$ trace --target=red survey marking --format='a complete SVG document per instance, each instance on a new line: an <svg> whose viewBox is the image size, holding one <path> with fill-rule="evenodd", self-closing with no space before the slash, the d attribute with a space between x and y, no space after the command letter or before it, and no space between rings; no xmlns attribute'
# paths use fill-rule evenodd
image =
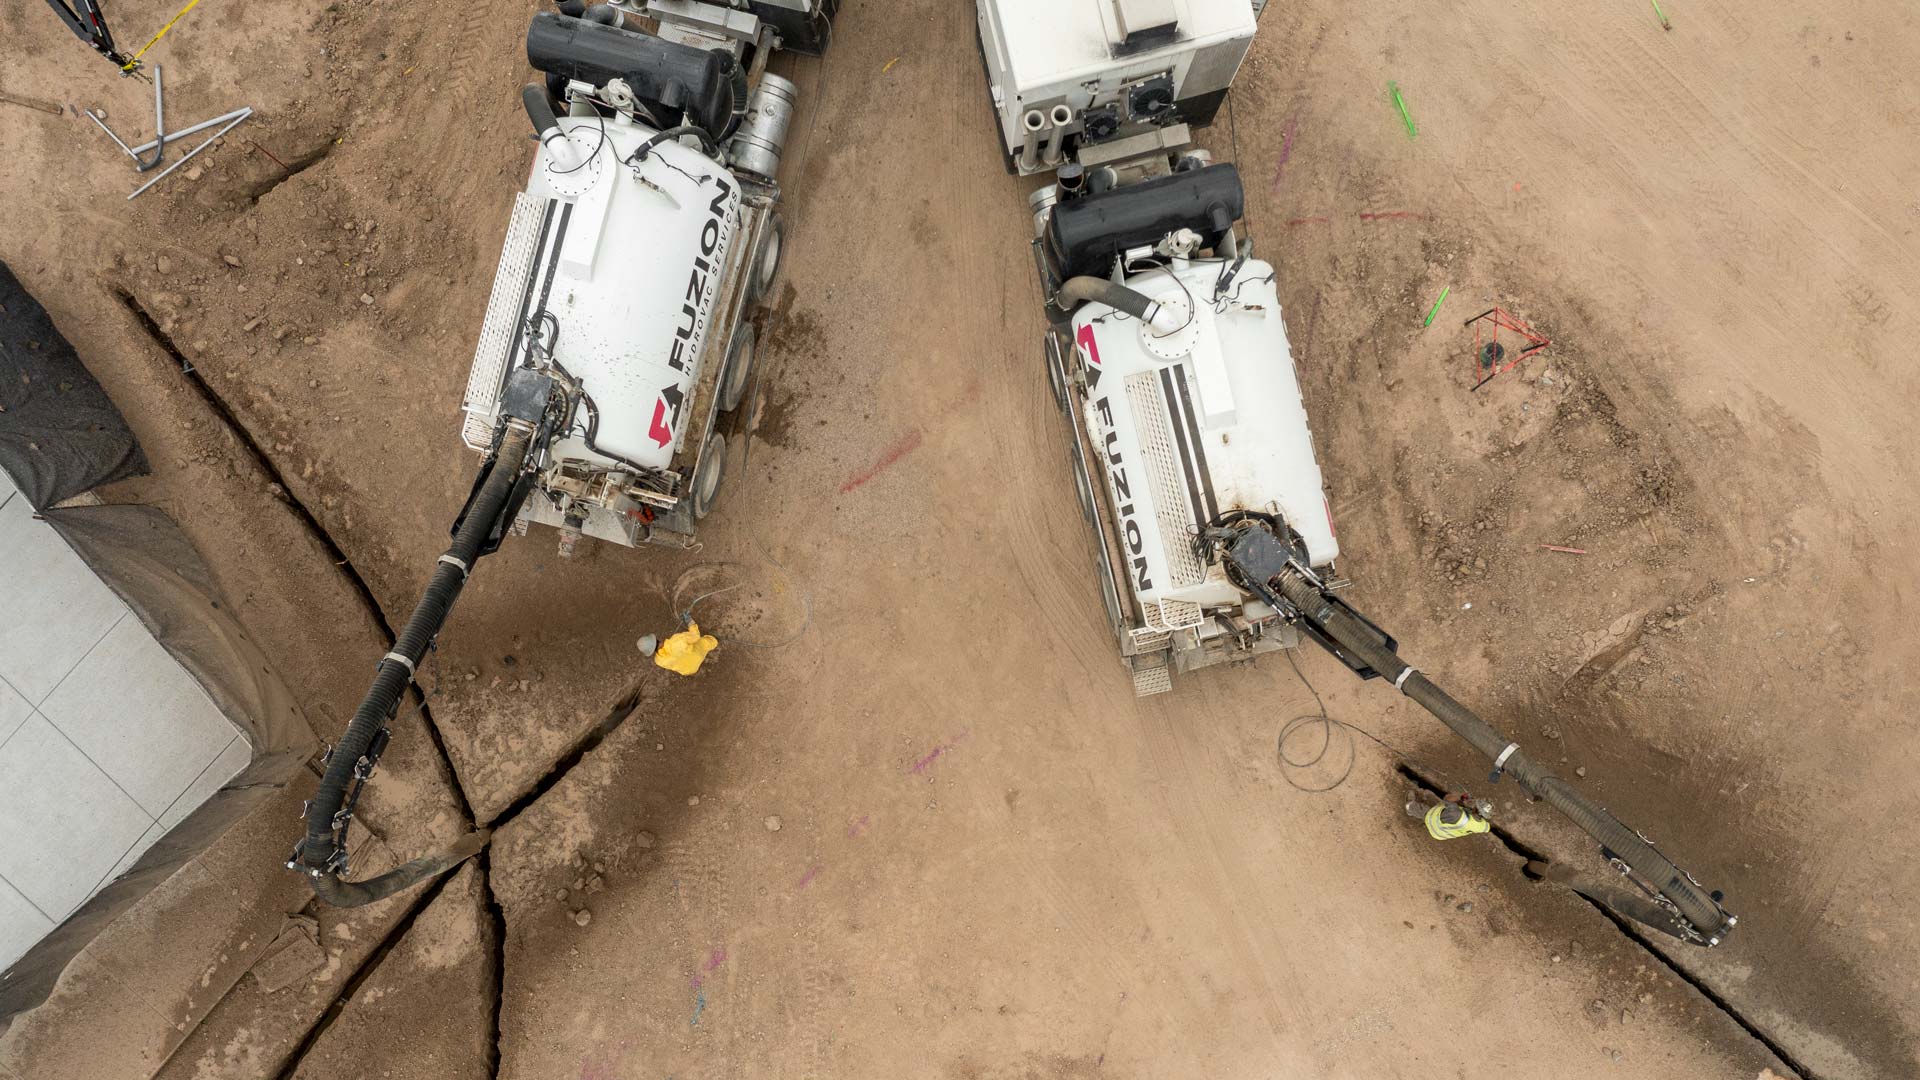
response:
<svg viewBox="0 0 1920 1080"><path fill-rule="evenodd" d="M849 478L839 489L842 494L848 493L870 481L918 447L922 440L921 432L915 431L903 437L890 447L873 466Z"/></svg>
<svg viewBox="0 0 1920 1080"><path fill-rule="evenodd" d="M705 972L712 972L727 961L727 952L723 946L715 946L704 965Z"/></svg>
<svg viewBox="0 0 1920 1080"><path fill-rule="evenodd" d="M1291 227L1297 227L1302 225L1315 224L1325 224L1330 223L1330 218L1326 216L1312 216L1308 217L1292 218L1287 221L1287 225Z"/></svg>
<svg viewBox="0 0 1920 1080"><path fill-rule="evenodd" d="M257 143L249 140L249 144L255 150L263 154L273 161L284 170L291 171L289 167L275 155Z"/></svg>
<svg viewBox="0 0 1920 1080"><path fill-rule="evenodd" d="M815 880L823 868L819 865L814 865L808 869L804 875L799 879L795 886L796 890L804 890Z"/></svg>
<svg viewBox="0 0 1920 1080"><path fill-rule="evenodd" d="M850 821L845 834L850 838L858 837L870 824L870 815L862 815L857 819Z"/></svg>
<svg viewBox="0 0 1920 1080"><path fill-rule="evenodd" d="M1293 147L1297 123L1297 113L1288 117L1283 137L1283 144L1279 154L1272 190L1278 193Z"/></svg>
<svg viewBox="0 0 1920 1080"><path fill-rule="evenodd" d="M968 736L968 732L963 731L949 742L936 747L912 765L908 771L913 774L923 774L936 760L955 747Z"/></svg>
<svg viewBox="0 0 1920 1080"><path fill-rule="evenodd" d="M1361 221L1401 220L1420 220L1426 217L1425 213L1408 211L1390 211L1388 212L1363 212L1358 215Z"/></svg>

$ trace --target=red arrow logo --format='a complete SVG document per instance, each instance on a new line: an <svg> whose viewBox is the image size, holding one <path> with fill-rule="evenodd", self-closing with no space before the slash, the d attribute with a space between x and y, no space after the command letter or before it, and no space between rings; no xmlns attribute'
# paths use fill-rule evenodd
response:
<svg viewBox="0 0 1920 1080"><path fill-rule="evenodd" d="M1078 343L1083 349L1089 363L1097 367L1102 366L1093 325L1089 323L1081 328L1077 336Z"/></svg>
<svg viewBox="0 0 1920 1080"><path fill-rule="evenodd" d="M667 425L667 403L663 397L657 401L649 432L649 436L654 439L659 446L664 448L671 442L673 435L672 429Z"/></svg>

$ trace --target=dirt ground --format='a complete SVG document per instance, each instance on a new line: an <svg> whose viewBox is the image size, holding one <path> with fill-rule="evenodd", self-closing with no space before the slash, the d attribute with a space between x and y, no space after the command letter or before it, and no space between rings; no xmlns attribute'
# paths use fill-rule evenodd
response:
<svg viewBox="0 0 1920 1080"><path fill-rule="evenodd" d="M1494 841L1436 846L1400 813L1408 768L1444 783L1485 776L1424 714L1312 652L1298 660L1327 709L1406 753L1358 740L1344 784L1345 742L1303 774L1276 761L1276 731L1315 700L1284 659L1182 679L1175 694L1136 703L1108 640L1043 370L1022 185L1001 172L966 0L847 0L826 60L781 59L803 102L786 158L790 262L765 330L757 416L697 554L591 547L561 561L548 533L510 543L473 578L370 797L375 857L409 857L478 822L501 828L491 852L457 876L361 913L314 910L327 963L304 984L270 994L245 971L305 892L278 864L297 834L295 789L150 896L75 964L53 999L0 1037L0 1078L909 1076L1033 1080L1103 1077L1908 1077L1920 1072L1913 709L1916 374L1898 358L1920 323L1915 76L1920 18L1894 2L1830 12L1776 1L1668 0L1669 32L1644 5L1276 4L1206 146L1242 167L1256 252L1275 264L1357 606L1397 635L1410 659L1661 842L1742 917L1714 952L1651 949L1577 898L1522 877L1522 856ZM0 254L47 306L136 426L157 473L107 493L162 505L186 526L330 739L436 556L472 477L456 414L511 198L532 155L518 104L527 3L438 8L296 1L233 13L203 3L158 50L176 120L252 103L260 116L135 203L131 166L85 118L0 107ZM10 36L0 89L104 107L123 136L147 130L150 89L118 80L31 0L0 0ZM1475 392L1469 316L1500 303L1554 343ZM668 682L633 647L705 593L694 613L723 643L697 679ZM1498 818L1516 844L1593 868L1592 849L1503 786ZM143 39L173 5L127 0L110 10L123 39ZM1393 81L1419 127L1410 139L1386 90Z"/></svg>

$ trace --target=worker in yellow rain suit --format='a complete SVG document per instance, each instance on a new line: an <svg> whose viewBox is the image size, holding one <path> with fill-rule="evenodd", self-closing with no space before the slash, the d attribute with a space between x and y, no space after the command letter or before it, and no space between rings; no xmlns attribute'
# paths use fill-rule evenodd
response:
<svg viewBox="0 0 1920 1080"><path fill-rule="evenodd" d="M718 644L716 637L702 634L697 623L690 622L686 629L669 637L661 643L654 655L655 665L685 676L691 676L697 672L706 657Z"/></svg>

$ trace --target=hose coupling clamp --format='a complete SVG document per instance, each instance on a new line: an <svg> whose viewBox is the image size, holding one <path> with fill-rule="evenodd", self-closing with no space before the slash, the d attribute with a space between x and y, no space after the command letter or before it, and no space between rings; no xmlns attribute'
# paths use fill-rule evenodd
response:
<svg viewBox="0 0 1920 1080"><path fill-rule="evenodd" d="M390 651L382 657L382 662L390 660L399 663L408 671L410 680L417 676L415 664L404 655L396 651Z"/></svg>
<svg viewBox="0 0 1920 1080"><path fill-rule="evenodd" d="M460 570L464 581L470 574L470 564L451 554L442 554L436 562L454 566Z"/></svg>
<svg viewBox="0 0 1920 1080"><path fill-rule="evenodd" d="M1404 683L1419 670L1415 667L1411 666L1406 666L1398 675L1394 680L1393 685L1396 690L1404 693Z"/></svg>
<svg viewBox="0 0 1920 1080"><path fill-rule="evenodd" d="M1503 774L1508 760L1519 748L1518 743L1510 742L1495 759L1492 771L1489 776L1489 783L1497 783Z"/></svg>

